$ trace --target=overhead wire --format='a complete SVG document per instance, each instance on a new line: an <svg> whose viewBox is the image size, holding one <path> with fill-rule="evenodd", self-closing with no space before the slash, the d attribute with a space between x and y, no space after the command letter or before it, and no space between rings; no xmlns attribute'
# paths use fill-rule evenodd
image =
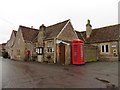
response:
<svg viewBox="0 0 120 90"><path fill-rule="evenodd" d="M5 22L13 25L18 26L18 25L4 18L0 17L0 21L1 20Z"/></svg>

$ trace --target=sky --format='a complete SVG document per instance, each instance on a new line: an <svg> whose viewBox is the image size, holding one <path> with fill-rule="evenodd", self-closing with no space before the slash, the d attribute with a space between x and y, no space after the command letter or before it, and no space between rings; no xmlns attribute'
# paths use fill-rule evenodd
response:
<svg viewBox="0 0 120 90"><path fill-rule="evenodd" d="M38 29L41 24L44 24L45 26L49 26L57 23L60 22L70 19L74 29L78 31L85 31L86 29L86 24L88 19L90 19L91 23L93 29L107 26L117 24L118 22L118 4L119 0L0 0L0 43L8 42L6 41L9 40L12 30L18 30L19 25L21 25L29 27L33 26L34 28Z"/></svg>

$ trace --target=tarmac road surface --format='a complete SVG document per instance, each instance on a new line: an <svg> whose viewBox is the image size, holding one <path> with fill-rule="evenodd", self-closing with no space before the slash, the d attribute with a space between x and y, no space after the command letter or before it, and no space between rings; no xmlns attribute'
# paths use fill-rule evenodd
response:
<svg viewBox="0 0 120 90"><path fill-rule="evenodd" d="M31 62L13 61L14 60L0 58L0 60L2 63L2 88L109 88L109 86L113 85L113 87L118 87L118 62L98 62L86 63L86 64L81 66L71 65L66 65L66 66L55 64L43 64L36 62Z"/></svg>

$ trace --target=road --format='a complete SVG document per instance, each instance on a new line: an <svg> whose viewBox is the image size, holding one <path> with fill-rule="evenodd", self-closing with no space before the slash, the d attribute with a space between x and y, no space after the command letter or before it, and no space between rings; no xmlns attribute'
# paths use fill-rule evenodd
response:
<svg viewBox="0 0 120 90"><path fill-rule="evenodd" d="M66 66L54 64L43 64L36 62L29 62L15 61L8 59L4 59L0 58L0 61L2 61L2 88L105 88L109 86L109 84L118 87L118 63L116 62L96 62L88 63L84 65L80 66L72 65L66 65Z"/></svg>

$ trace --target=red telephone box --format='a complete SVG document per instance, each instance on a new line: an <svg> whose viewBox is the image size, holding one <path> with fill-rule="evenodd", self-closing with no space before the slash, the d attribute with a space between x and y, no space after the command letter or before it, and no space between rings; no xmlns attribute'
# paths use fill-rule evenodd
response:
<svg viewBox="0 0 120 90"><path fill-rule="evenodd" d="M82 40L73 40L72 43L72 64L85 64L84 59L84 41Z"/></svg>

